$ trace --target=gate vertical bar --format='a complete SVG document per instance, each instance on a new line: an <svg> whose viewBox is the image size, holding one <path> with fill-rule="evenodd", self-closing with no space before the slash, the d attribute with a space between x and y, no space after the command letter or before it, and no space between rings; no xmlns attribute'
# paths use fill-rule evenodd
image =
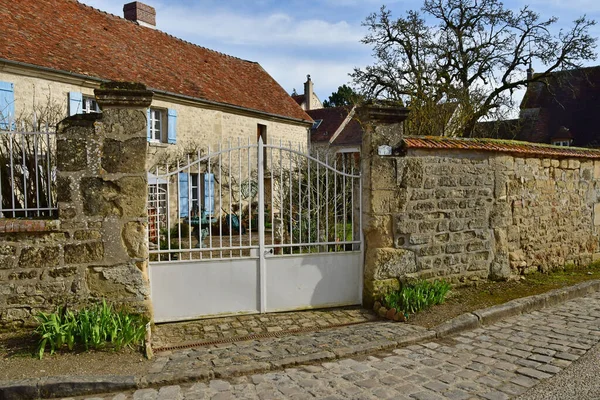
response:
<svg viewBox="0 0 600 400"><path fill-rule="evenodd" d="M259 281L260 303L260 312L265 314L266 310L267 295L266 290L266 270L265 247L264 206L264 161L264 145L262 137L260 135L258 142L258 205L258 224L259 246Z"/></svg>

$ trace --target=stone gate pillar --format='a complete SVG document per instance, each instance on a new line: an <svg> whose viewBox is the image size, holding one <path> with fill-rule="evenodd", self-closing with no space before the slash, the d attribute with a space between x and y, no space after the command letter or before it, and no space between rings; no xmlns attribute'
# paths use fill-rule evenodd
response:
<svg viewBox="0 0 600 400"><path fill-rule="evenodd" d="M103 113L74 115L60 122L57 129L57 171L59 219L63 230L79 232L79 236L74 243L64 247L65 263L77 265L82 277L78 291L83 298L98 299L104 298L110 301L123 304L138 312L142 312L151 317L151 306L149 298L149 285L147 272L148 252L146 237L147 221L147 178L146 165L147 149L146 128L147 124L145 109L151 104L152 94L144 85L112 82L104 85L95 91L96 99Z"/></svg>
<svg viewBox="0 0 600 400"><path fill-rule="evenodd" d="M396 173L396 158L392 157L379 155L381 145L381 151L390 150L397 155L402 140L403 130L402 122L407 118L409 110L403 107L393 106L382 104L372 104L361 107L358 111L358 117L364 129L361 152L361 173L363 181L362 206L362 218L365 250L363 296L363 304L367 307L371 307L375 298L382 293L399 287L399 283L390 269L388 264L403 263L398 259L394 245L393 218L398 211L399 194Z"/></svg>

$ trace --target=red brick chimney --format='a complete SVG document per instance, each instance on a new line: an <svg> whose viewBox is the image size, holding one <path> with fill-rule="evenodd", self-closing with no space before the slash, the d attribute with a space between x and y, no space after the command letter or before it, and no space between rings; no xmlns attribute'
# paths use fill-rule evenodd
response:
<svg viewBox="0 0 600 400"><path fill-rule="evenodd" d="M148 27L152 28L156 28L156 12L154 8L138 1L136 1L129 3L125 4L123 8L124 14L124 18L131 21L138 23L139 25Z"/></svg>

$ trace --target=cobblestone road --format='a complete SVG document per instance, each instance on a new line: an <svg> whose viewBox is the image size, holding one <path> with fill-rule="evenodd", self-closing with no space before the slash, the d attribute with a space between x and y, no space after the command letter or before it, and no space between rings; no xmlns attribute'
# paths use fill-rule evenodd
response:
<svg viewBox="0 0 600 400"><path fill-rule="evenodd" d="M100 396L93 399L143 400L166 399L310 399L396 399L400 400L473 399L507 399L524 394L542 380L548 379L568 366L600 341L600 292L559 305L516 317L482 328L460 334L450 339L433 341L367 357L343 360L238 378L228 381L218 380L190 385L168 386L157 389L143 389L135 392Z"/></svg>

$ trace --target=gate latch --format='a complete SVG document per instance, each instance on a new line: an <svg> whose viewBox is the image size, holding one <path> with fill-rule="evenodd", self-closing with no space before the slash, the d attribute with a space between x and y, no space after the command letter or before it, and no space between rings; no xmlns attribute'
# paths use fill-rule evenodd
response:
<svg viewBox="0 0 600 400"><path fill-rule="evenodd" d="M272 248L265 250L264 253L266 255L273 255L274 253L274 249Z"/></svg>

